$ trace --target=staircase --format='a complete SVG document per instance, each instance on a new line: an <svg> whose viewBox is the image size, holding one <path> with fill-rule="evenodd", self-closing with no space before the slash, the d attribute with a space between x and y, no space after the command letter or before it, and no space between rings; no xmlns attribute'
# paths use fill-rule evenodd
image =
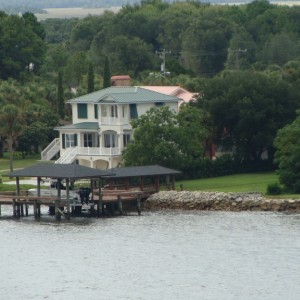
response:
<svg viewBox="0 0 300 300"><path fill-rule="evenodd" d="M44 161L48 161L52 159L60 150L60 140L59 138L55 138L41 153L41 160Z"/></svg>
<svg viewBox="0 0 300 300"><path fill-rule="evenodd" d="M70 148L66 149L66 150L60 158L56 161L55 160L55 164L70 164L76 159L78 147L73 147L75 148Z"/></svg>

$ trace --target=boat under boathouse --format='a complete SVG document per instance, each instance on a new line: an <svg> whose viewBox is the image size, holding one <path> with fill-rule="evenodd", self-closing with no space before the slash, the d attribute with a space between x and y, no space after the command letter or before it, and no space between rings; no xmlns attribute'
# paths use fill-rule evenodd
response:
<svg viewBox="0 0 300 300"><path fill-rule="evenodd" d="M95 216L104 215L105 209L113 214L116 208L122 214L125 203L129 207L136 206L137 210L140 215L142 200L146 199L149 195L159 191L161 183L167 184L168 189L175 189L175 176L182 172L155 165L123 168L118 168L107 170L103 170L91 168L75 164L60 164L40 163L2 176L16 177L16 192L12 195L0 195L0 215L1 213L1 205L12 205L14 217L28 216L28 210L29 206L33 207L34 215L37 220L41 214L41 205L48 206L51 213L55 214L57 221L63 216L69 219L72 214L75 215L81 214L83 206L88 206L88 210ZM25 177L36 178L36 189L31 189L25 192L20 190L20 179ZM73 190L73 183L79 180L89 180L89 187L84 189L88 191L84 198L82 196L82 190ZM49 190L41 188L41 182L48 179L56 181L56 188ZM64 182L65 186L61 183Z"/></svg>

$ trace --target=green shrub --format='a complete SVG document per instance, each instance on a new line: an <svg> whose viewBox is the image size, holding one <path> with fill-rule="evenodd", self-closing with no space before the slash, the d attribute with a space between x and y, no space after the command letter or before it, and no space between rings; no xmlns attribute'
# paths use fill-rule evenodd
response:
<svg viewBox="0 0 300 300"><path fill-rule="evenodd" d="M268 184L267 189L267 194L270 195L277 195L281 194L282 190L281 187L278 182L274 182L276 183L272 183Z"/></svg>

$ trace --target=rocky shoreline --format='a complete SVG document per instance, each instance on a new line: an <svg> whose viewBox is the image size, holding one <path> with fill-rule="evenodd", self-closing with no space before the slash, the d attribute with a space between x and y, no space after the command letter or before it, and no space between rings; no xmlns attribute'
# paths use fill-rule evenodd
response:
<svg viewBox="0 0 300 300"><path fill-rule="evenodd" d="M234 193L212 192L168 191L164 191L151 195L144 203L144 209L148 210L159 209L173 209L196 210L228 211L300 211L300 199L275 199L265 198L261 193Z"/></svg>

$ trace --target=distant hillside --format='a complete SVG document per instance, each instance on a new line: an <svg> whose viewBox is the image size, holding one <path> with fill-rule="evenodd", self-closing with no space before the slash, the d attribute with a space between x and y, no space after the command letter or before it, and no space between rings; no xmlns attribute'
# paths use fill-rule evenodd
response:
<svg viewBox="0 0 300 300"><path fill-rule="evenodd" d="M34 12L38 12L46 8L71 8L75 7L92 8L97 8L118 7L130 4L140 3L142 0L8 0L0 0L0 10L3 10L7 12L22 12L28 10ZM214 3L229 2L250 2L250 0L214 0L202 0L201 2L209 2ZM184 1L186 0L164 0L164 2Z"/></svg>
<svg viewBox="0 0 300 300"><path fill-rule="evenodd" d="M43 12L43 9L50 8L74 8L78 7L85 8L99 8L120 7L124 6L128 4L130 5L142 2L139 0L8 0L0 0L0 10L4 11L8 13L15 13L29 11L36 13ZM254 1L252 0L199 0L199 2L220 3L248 3ZM170 2L181 1L183 2L188 0L163 0L163 2L172 3ZM281 0L280 4L289 2L289 4L298 1ZM270 0L271 3L276 2L280 2L275 0Z"/></svg>

